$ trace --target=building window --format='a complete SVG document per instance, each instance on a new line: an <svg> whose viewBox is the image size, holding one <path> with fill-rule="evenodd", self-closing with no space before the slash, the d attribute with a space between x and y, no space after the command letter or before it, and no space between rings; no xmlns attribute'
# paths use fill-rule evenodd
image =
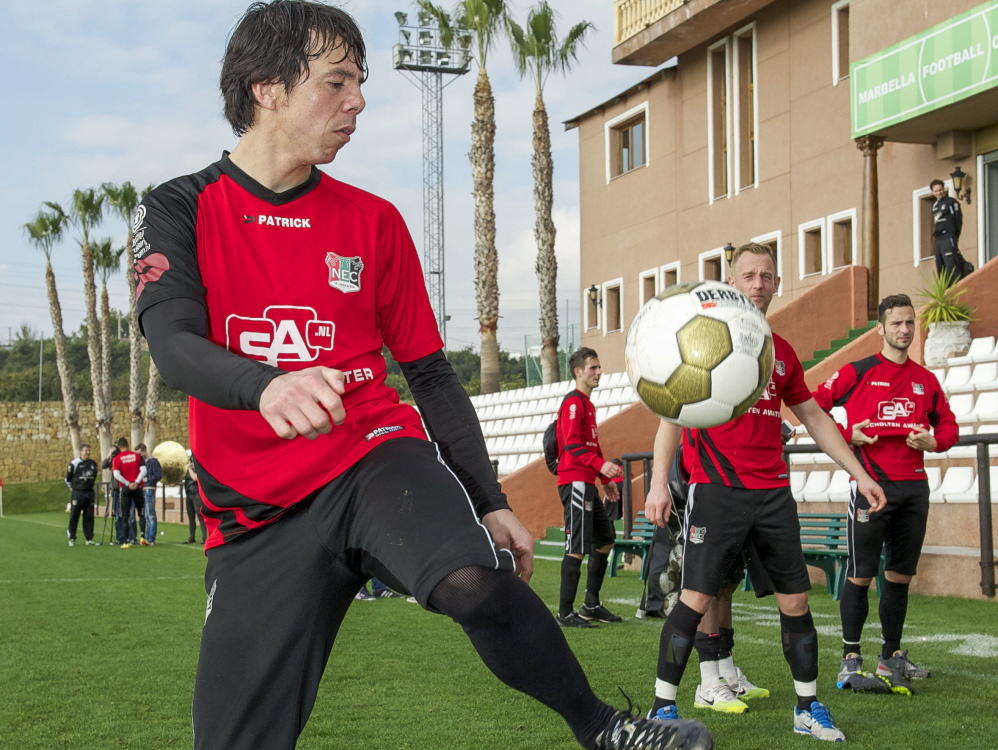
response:
<svg viewBox="0 0 998 750"><path fill-rule="evenodd" d="M701 281L713 280L716 281L724 281L724 269L723 248L716 248L699 255L699 277Z"/></svg>
<svg viewBox="0 0 998 750"><path fill-rule="evenodd" d="M758 182L757 163L757 133L756 84L755 24L738 32L733 36L735 53L734 60L735 122L735 159L738 190L754 187Z"/></svg>
<svg viewBox="0 0 998 750"><path fill-rule="evenodd" d="M680 263L677 261L672 263L664 265L660 267L660 291L680 283Z"/></svg>
<svg viewBox="0 0 998 750"><path fill-rule="evenodd" d="M798 226L798 232L799 266L801 278L824 273L825 240L824 235L824 219L819 219Z"/></svg>
<svg viewBox="0 0 998 750"><path fill-rule="evenodd" d="M921 262L934 260L934 244L933 239L934 223L931 209L936 199L927 185L912 192L913 221L913 265L917 267ZM948 192L952 193L951 180L946 180L945 184Z"/></svg>
<svg viewBox="0 0 998 750"><path fill-rule="evenodd" d="M602 300L603 298L604 332L608 333L622 330L623 316L623 302L622 279L617 279L603 285Z"/></svg>
<svg viewBox="0 0 998 750"><path fill-rule="evenodd" d="M729 40L725 39L709 47L707 66L708 92L708 149L709 171L708 177L709 197L711 202L728 196L729 188L730 153L729 148Z"/></svg>
<svg viewBox="0 0 998 750"><path fill-rule="evenodd" d="M832 55L832 72L833 86L849 77L849 6L850 0L839 0L831 5Z"/></svg>
<svg viewBox="0 0 998 750"><path fill-rule="evenodd" d="M639 274L639 304L642 305L653 297L658 293L659 289L658 285L659 281L658 269L650 269Z"/></svg>
<svg viewBox="0 0 998 750"><path fill-rule="evenodd" d="M855 232L856 216L855 208L826 217L829 229L829 257L824 266L830 270L852 265L856 262L856 236Z"/></svg>
<svg viewBox="0 0 998 750"><path fill-rule="evenodd" d="M770 251L774 260L776 268L776 276L783 278L782 232L777 231L751 238L751 241L766 246ZM777 295L782 296L783 287L781 282L777 290Z"/></svg>
<svg viewBox="0 0 998 750"><path fill-rule="evenodd" d="M605 133L607 160L607 181L648 164L648 119L647 102L636 107L605 123Z"/></svg>

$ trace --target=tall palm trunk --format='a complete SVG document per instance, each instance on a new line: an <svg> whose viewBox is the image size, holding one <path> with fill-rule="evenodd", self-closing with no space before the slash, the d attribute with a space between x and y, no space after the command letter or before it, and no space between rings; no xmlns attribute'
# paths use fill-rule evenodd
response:
<svg viewBox="0 0 998 750"><path fill-rule="evenodd" d="M541 356L542 381L546 384L560 381L558 354L559 341L556 286L557 276L557 261L555 251L556 230L552 217L553 191L553 165L551 153L549 123L541 92L537 91L533 116L533 150L532 163L534 183L535 223L535 238L538 250L535 267L539 289L540 327L542 341Z"/></svg>
<svg viewBox="0 0 998 750"><path fill-rule="evenodd" d="M489 78L484 68L480 68L474 91L474 118L472 123L470 161L472 170L474 199L475 275L476 302L480 328L480 352L481 358L480 381L481 393L497 392L500 387L499 358L497 336L499 297L497 280L498 260L495 242L494 172L495 106Z"/></svg>
<svg viewBox="0 0 998 750"><path fill-rule="evenodd" d="M125 255L128 260L126 274L129 292L129 409L131 446L142 442L143 420L143 413L141 397L141 360L145 345L139 329L139 323L136 298L137 279L131 267L132 262L133 238L130 230L126 240L126 250ZM151 450L153 446L147 444Z"/></svg>
<svg viewBox="0 0 998 750"><path fill-rule="evenodd" d="M108 423L108 438L110 442L111 423L113 419L112 385L111 381L112 347L110 327L110 314L109 297L106 282L103 282L101 290L101 314L100 325L101 347L101 369L102 373L101 410L109 416Z"/></svg>
<svg viewBox="0 0 998 750"><path fill-rule="evenodd" d="M102 361L96 305L96 295L93 252L89 240L84 238L82 244L84 288L86 309L87 345L93 395L93 402L96 424L100 446L101 456L107 456L111 449L110 415L104 411Z"/></svg>
<svg viewBox="0 0 998 750"><path fill-rule="evenodd" d="M146 394L145 413L145 428L143 441L152 451L157 443L158 415L158 399L160 379L158 369L150 355Z"/></svg>
<svg viewBox="0 0 998 750"><path fill-rule="evenodd" d="M54 274L51 263L47 261L45 275L50 314L53 325L53 337L55 346L57 371L59 375L66 422L72 446L74 456L79 455L81 439L78 407L67 360L66 345L61 308Z"/></svg>

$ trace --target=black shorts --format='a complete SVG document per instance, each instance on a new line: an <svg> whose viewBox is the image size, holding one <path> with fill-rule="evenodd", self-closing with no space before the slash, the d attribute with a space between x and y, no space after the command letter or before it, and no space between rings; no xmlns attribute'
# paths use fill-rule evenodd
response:
<svg viewBox="0 0 998 750"><path fill-rule="evenodd" d="M457 569L474 566L513 571L513 559L509 550L497 550L461 484L440 458L434 444L409 437L384 441L344 473L274 522L207 551L205 589L208 595L193 706L195 749L291 748L311 709L335 635L359 587L374 575L396 590L412 593L424 607L438 582Z"/></svg>
<svg viewBox="0 0 998 750"><path fill-rule="evenodd" d="M682 588L713 596L717 595L725 583L730 583L735 569L743 565L743 549L748 542L752 545L758 562L769 577L776 593L793 594L808 591L810 584L801 549L799 521L795 502L788 487L768 489L742 489L707 483L690 485L684 525L684 553L682 577Z"/></svg>
<svg viewBox="0 0 998 750"><path fill-rule="evenodd" d="M886 544L887 557L885 569L909 576L915 576L925 534L929 507L929 490L927 479L903 481L879 481L887 499L887 505L877 513L870 513L868 499L856 491L854 483L848 510L848 540L850 556L847 565L847 576L855 578L872 578L877 575L882 546Z"/></svg>
<svg viewBox="0 0 998 750"><path fill-rule="evenodd" d="M614 528L606 513L603 503L598 498L596 486L585 482L577 481L558 486L559 495L563 505L565 529L565 554L589 554L594 550L613 543L615 539Z"/></svg>

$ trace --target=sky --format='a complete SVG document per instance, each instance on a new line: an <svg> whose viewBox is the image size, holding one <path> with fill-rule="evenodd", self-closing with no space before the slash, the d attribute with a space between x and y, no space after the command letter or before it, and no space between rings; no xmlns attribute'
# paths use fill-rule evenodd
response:
<svg viewBox="0 0 998 750"><path fill-rule="evenodd" d="M27 242L23 227L48 200L68 205L73 190L129 180L139 188L204 168L237 142L222 115L217 79L226 38L249 0L155 0L35 0L0 4L0 27L5 30L0 62L17 92L0 121L0 160L6 180L0 188L0 344L26 324L38 334L52 336L44 282L44 255ZM370 76L363 89L367 102L351 141L324 170L333 176L388 199L400 208L422 253L422 148L420 91L412 81L392 68L391 48L398 40L397 9L415 17L415 5L402 0L340 0L339 4L356 18L366 38ZM516 354L539 342L531 168L532 83L519 80L506 42L502 38L487 60L496 100L496 213L500 300L499 338L501 347ZM562 122L597 105L652 73L650 68L612 65L612 0L550 0L559 17L560 34L583 19L596 25L569 74L550 78L545 90L555 167L554 214L557 232L559 318L562 332L574 325L574 342L579 342L579 267L578 130L565 131ZM473 216L469 162L474 69L444 88L445 285L449 348L479 347L473 281ZM71 228L52 256L67 333L77 330L85 317L77 230ZM92 234L124 245L125 222L108 217ZM109 281L112 308L127 309L127 285L121 272ZM511 13L522 23L532 2L513 0Z"/></svg>

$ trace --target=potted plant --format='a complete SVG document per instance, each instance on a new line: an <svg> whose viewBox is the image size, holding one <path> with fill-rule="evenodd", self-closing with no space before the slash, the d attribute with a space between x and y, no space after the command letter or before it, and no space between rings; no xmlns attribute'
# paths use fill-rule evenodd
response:
<svg viewBox="0 0 998 750"><path fill-rule="evenodd" d="M945 366L949 357L964 355L972 342L969 327L974 311L968 304L960 301L960 297L965 293L966 289L955 289L953 285L959 279L953 274L945 270L941 272L934 272L929 284L926 288L919 290L919 294L926 299L926 304L919 312L919 319L928 329L923 352L925 365L931 367Z"/></svg>

